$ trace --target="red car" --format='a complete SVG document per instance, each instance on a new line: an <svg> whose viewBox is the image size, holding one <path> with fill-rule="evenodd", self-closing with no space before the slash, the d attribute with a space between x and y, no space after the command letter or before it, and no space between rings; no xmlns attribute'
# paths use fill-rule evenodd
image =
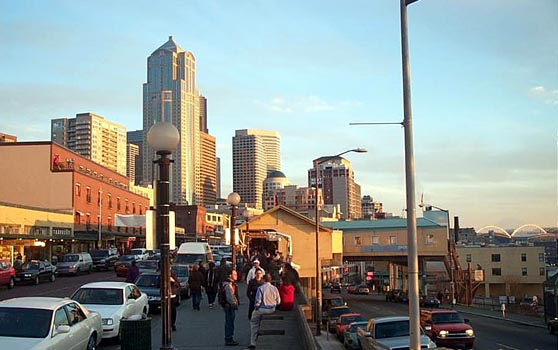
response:
<svg viewBox="0 0 558 350"><path fill-rule="evenodd" d="M16 273L10 262L7 260L0 260L0 285L6 285L10 289L14 287L15 283L15 275Z"/></svg>
<svg viewBox="0 0 558 350"><path fill-rule="evenodd" d="M347 314L343 314L338 317L335 327L335 332L338 338L342 340L343 338L343 334L348 327L349 327L352 322L364 321L360 313L347 313Z"/></svg>
<svg viewBox="0 0 558 350"><path fill-rule="evenodd" d="M426 335L440 347L451 347L459 345L464 346L469 349L473 347L475 339L473 328L468 324L468 320L463 318L456 310L442 309L423 309L420 313L420 322L421 326L425 331Z"/></svg>

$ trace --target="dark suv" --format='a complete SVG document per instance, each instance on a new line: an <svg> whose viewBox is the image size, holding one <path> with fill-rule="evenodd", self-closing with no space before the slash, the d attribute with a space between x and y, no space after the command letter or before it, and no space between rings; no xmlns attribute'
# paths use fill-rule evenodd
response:
<svg viewBox="0 0 558 350"><path fill-rule="evenodd" d="M114 267L115 263L119 258L118 252L116 248L111 248L107 249L102 249L96 250L91 252L91 256L93 261L93 267L98 270L103 269L108 271L112 267Z"/></svg>

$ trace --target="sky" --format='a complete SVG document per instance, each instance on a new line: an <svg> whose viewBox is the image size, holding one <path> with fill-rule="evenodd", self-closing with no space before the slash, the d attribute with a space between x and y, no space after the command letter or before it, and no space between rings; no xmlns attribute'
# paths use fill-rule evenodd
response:
<svg viewBox="0 0 558 350"><path fill-rule="evenodd" d="M368 153L346 153L362 191L383 204L386 211L400 216L405 210L404 130L398 125L355 126L350 123L403 121L400 22L399 1L268 0L96 1L0 1L0 132L17 136L19 141L42 141L50 139L50 120L90 111L133 130L142 129L142 84L146 82L148 56L172 36L177 43L196 57L198 88L208 100L208 129L217 139L217 154L221 159L222 197L232 191L232 140L235 130L248 128L279 131L281 138L282 170L292 183L304 187L312 160L362 146ZM508 229L531 223L544 227L558 227L558 3L554 0L423 0L408 6L408 20L416 199L449 210L451 216L459 216L461 227L499 226Z"/></svg>

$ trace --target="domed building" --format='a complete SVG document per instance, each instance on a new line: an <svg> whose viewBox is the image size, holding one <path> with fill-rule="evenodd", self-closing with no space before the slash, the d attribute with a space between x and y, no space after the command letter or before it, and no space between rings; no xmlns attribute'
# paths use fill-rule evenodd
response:
<svg viewBox="0 0 558 350"><path fill-rule="evenodd" d="M282 189L286 186L290 185L290 182L283 172L277 170L273 170L268 172L267 178L263 181L263 196L264 210L274 207L277 203L276 202L275 190Z"/></svg>

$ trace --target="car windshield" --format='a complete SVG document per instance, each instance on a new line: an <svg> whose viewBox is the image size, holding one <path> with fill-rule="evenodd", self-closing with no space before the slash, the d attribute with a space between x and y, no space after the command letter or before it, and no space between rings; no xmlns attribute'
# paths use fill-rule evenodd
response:
<svg viewBox="0 0 558 350"><path fill-rule="evenodd" d="M432 324L451 323L464 323L464 321L460 314L456 313L435 313L437 314L432 314Z"/></svg>
<svg viewBox="0 0 558 350"><path fill-rule="evenodd" d="M0 307L0 337L40 338L44 338L47 337L51 328L50 325L52 314L51 310L25 308L9 307Z"/></svg>
<svg viewBox="0 0 558 350"><path fill-rule="evenodd" d="M343 314L350 313L350 311L349 309L345 307L346 308L332 309L331 309L328 316L331 318L336 318Z"/></svg>
<svg viewBox="0 0 558 350"><path fill-rule="evenodd" d="M121 289L101 288L81 288L70 298L77 301L82 304L114 305L119 305L123 304L123 294Z"/></svg>
<svg viewBox="0 0 558 350"><path fill-rule="evenodd" d="M409 336L409 320L400 321L380 323L376 323L375 328L375 338L378 339L396 337Z"/></svg>
<svg viewBox="0 0 558 350"><path fill-rule="evenodd" d="M107 257L108 255L108 251L95 251L91 253L91 256L94 257Z"/></svg>
<svg viewBox="0 0 558 350"><path fill-rule="evenodd" d="M143 251L140 249L133 249L129 252L131 252L131 254L138 255L143 255Z"/></svg>
<svg viewBox="0 0 558 350"><path fill-rule="evenodd" d="M79 260L79 256L77 255L65 255L62 260L62 262L77 262Z"/></svg>
<svg viewBox="0 0 558 350"><path fill-rule="evenodd" d="M367 323L363 322L364 323L359 323L351 325L348 330L348 332L355 333L356 333L358 328L362 328L364 329L366 327Z"/></svg>
<svg viewBox="0 0 558 350"><path fill-rule="evenodd" d="M137 267L141 270L157 270L158 268L158 262L156 261L142 261L137 263Z"/></svg>
<svg viewBox="0 0 558 350"><path fill-rule="evenodd" d="M153 287L158 288L159 286L159 275L149 274L141 274L135 282L136 286L141 287Z"/></svg>
<svg viewBox="0 0 558 350"><path fill-rule="evenodd" d="M333 307L339 306L343 306L344 304L344 300L341 298L336 298L334 299L330 299L330 305Z"/></svg>
<svg viewBox="0 0 558 350"><path fill-rule="evenodd" d="M190 265L191 264L196 264L199 262L204 260L205 255L203 254L177 254L175 258L175 263L178 264Z"/></svg>
<svg viewBox="0 0 558 350"><path fill-rule="evenodd" d="M186 266L173 265L171 268L171 271L173 275L180 279L185 279L187 278L189 274L188 267Z"/></svg>
<svg viewBox="0 0 558 350"><path fill-rule="evenodd" d="M342 317L341 320L341 324L346 325L352 323L352 322L363 321L363 318L359 315L355 315L357 316L350 316Z"/></svg>
<svg viewBox="0 0 558 350"><path fill-rule="evenodd" d="M135 256L133 255L124 255L119 258L119 261L123 262L127 262L135 260Z"/></svg>
<svg viewBox="0 0 558 350"><path fill-rule="evenodd" d="M30 262L26 264L25 264L22 269L25 270L39 270L39 263L35 262Z"/></svg>

